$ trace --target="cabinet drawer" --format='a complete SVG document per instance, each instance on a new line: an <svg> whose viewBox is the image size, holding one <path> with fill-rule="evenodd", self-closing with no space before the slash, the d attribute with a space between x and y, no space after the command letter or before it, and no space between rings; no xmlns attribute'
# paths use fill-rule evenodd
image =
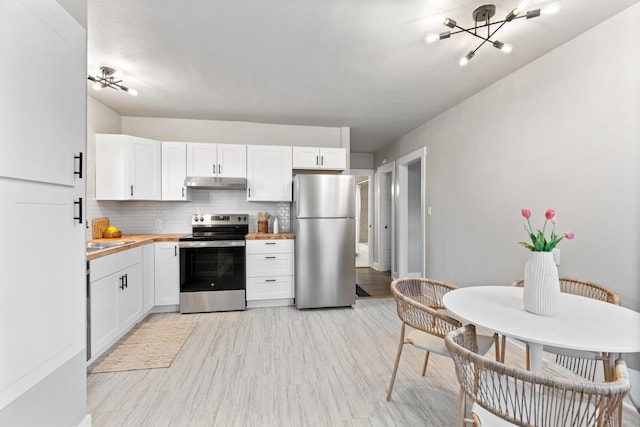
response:
<svg viewBox="0 0 640 427"><path fill-rule="evenodd" d="M247 277L274 276L284 276L293 275L294 269L294 261L293 254L289 253L283 254L256 254L247 256L246 267L246 271Z"/></svg>
<svg viewBox="0 0 640 427"><path fill-rule="evenodd" d="M294 239L271 239L269 240L246 240L246 251L247 255L256 254L285 253L294 253Z"/></svg>
<svg viewBox="0 0 640 427"><path fill-rule="evenodd" d="M90 280L94 281L101 278L126 268L132 265L142 262L142 248L140 246L130 249L101 257L90 261Z"/></svg>
<svg viewBox="0 0 640 427"><path fill-rule="evenodd" d="M293 276L283 276L279 277L265 277L251 278L247 280L246 289L246 299L249 301L254 300L279 299L294 298L294 285Z"/></svg>

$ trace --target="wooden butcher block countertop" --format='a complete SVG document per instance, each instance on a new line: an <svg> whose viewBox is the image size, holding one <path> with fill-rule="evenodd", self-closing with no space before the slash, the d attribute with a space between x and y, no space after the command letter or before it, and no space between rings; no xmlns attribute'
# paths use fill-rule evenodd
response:
<svg viewBox="0 0 640 427"><path fill-rule="evenodd" d="M295 233L250 233L245 236L245 240L257 240L278 239L295 239Z"/></svg>
<svg viewBox="0 0 640 427"><path fill-rule="evenodd" d="M94 243L117 241L128 241L133 242L117 246L91 252L87 252L86 259L91 260L104 256L129 249L149 243L158 242L176 241L187 234L143 234L123 235L118 238L104 238L87 240Z"/></svg>

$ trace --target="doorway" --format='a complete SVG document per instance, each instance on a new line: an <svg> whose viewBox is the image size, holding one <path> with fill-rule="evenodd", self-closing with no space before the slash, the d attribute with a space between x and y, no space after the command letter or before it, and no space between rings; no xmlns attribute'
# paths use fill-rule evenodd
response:
<svg viewBox="0 0 640 427"><path fill-rule="evenodd" d="M425 199L424 195L426 168L425 170L426 148L422 148L397 160L398 178L398 222L397 236L398 274L402 277L424 277L426 273L425 256Z"/></svg>
<svg viewBox="0 0 640 427"><path fill-rule="evenodd" d="M398 278L394 254L395 250L394 238L395 234L395 212L394 205L395 161L381 165L377 170L375 175L376 181L376 197L375 201L376 211L376 248L374 268L380 271L391 271L392 277Z"/></svg>
<svg viewBox="0 0 640 427"><path fill-rule="evenodd" d="M355 176L356 187L355 196L356 216L355 214L356 224L355 242L356 252L355 267L371 267L373 264L373 251L371 248L373 240L373 170L369 169L352 169L351 174Z"/></svg>

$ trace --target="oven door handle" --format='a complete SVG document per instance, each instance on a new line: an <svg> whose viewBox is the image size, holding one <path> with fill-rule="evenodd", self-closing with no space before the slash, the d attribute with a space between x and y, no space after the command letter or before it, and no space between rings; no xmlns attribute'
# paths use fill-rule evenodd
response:
<svg viewBox="0 0 640 427"><path fill-rule="evenodd" d="M224 241L179 241L179 248L211 248L234 247L245 247L245 240L226 240Z"/></svg>

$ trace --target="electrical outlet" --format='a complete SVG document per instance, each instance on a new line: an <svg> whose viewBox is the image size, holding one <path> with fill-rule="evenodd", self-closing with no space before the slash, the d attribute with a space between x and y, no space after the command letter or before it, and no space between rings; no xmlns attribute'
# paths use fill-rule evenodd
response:
<svg viewBox="0 0 640 427"><path fill-rule="evenodd" d="M158 219L157 219L155 223L155 226L156 230L161 230L162 226L162 220Z"/></svg>

